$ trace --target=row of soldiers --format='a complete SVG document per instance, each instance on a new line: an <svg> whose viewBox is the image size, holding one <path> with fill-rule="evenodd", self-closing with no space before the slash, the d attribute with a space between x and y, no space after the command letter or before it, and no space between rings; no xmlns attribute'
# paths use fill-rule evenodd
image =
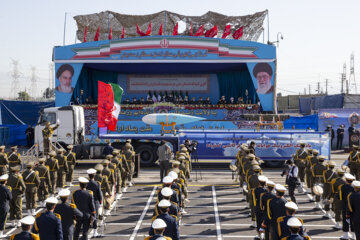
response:
<svg viewBox="0 0 360 240"><path fill-rule="evenodd" d="M277 184L271 181L264 175L260 166L261 160L255 156L255 152L253 148L250 148L244 143L237 155L236 165L238 169L239 176L244 195L250 209L250 213L252 222L251 227L256 228L258 234L257 234L256 238L276 240L279 239L310 239L304 231L303 226L303 222L300 218L294 217L296 211L298 207L295 202L287 201L284 197L286 189L283 185Z"/></svg>
<svg viewBox="0 0 360 240"><path fill-rule="evenodd" d="M329 161L325 162L325 156L318 155L318 151L314 149L305 149L305 144L301 142L300 147L294 156L295 163L299 169L299 178L302 183L306 182L307 187L311 190L312 196L315 197L315 208L320 209L321 207L321 198L322 200L322 204L325 211L324 217L328 218L332 218L331 209L334 213L336 223L334 227L337 229L342 229L344 233L342 239L349 239L352 235L350 232L350 223L349 218L346 217L349 210L349 201L348 197L350 193L354 192L355 185L351 184L357 179L353 174L357 172L354 169L357 163L352 164L353 160L350 159L355 158L354 151L357 153L358 146L353 146L353 150L350 154L348 159L341 168L336 169L336 163L333 161ZM353 167L352 170L345 166L348 164ZM357 214L359 220L360 214L355 212L354 217ZM345 170L350 170L350 173L345 172ZM314 201L312 197L311 201Z"/></svg>
<svg viewBox="0 0 360 240"><path fill-rule="evenodd" d="M87 170L88 178L80 177L78 180L80 184L80 189L71 193L68 189L59 189L58 194L62 203L58 204L57 198L53 195L45 200L45 204L46 210L37 214L34 219L31 215L20 220L19 225L21 224L23 230L22 234L14 235L14 239L37 239L40 235L40 239L79 239L80 234L82 234L82 239L88 239L88 234L89 228L93 228L91 234L92 237L97 237L98 220L103 219L103 215L110 215L110 203L121 196L114 193L120 194L126 185L126 179L132 181L132 177L127 176L134 173L135 159L133 149L130 143L126 143L124 153L115 149L112 155L107 157L101 164L97 164L94 168ZM11 207L11 202L13 198L13 189L9 186L4 187L9 190L11 196L8 201L8 205ZM4 183L9 185L10 175ZM25 179L18 175L19 182ZM54 169L46 165L47 170ZM29 225L33 225L31 234ZM76 219L76 225L74 225L74 219ZM43 164L41 159L39 165ZM38 235L32 233L38 233Z"/></svg>

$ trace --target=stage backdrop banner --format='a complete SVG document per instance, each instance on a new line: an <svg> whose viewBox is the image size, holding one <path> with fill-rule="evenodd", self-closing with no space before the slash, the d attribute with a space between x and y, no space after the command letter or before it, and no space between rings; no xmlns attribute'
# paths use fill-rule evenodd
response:
<svg viewBox="0 0 360 240"><path fill-rule="evenodd" d="M161 92L168 91L170 92L175 90L180 91L195 93L209 93L209 83L210 75L127 75L127 93L142 93L150 91L154 91Z"/></svg>
<svg viewBox="0 0 360 240"><path fill-rule="evenodd" d="M355 129L360 130L360 108L354 108L352 109L319 109L319 122L318 120L319 126L319 131L324 131L328 125L331 125L335 132L335 137L333 141L332 147L336 149L337 137L336 132L340 125L345 125L344 131L343 146L348 146L349 142L349 135L348 128L353 124L355 125Z"/></svg>
<svg viewBox="0 0 360 240"><path fill-rule="evenodd" d="M56 63L55 66L55 79L56 77L55 84L56 88L55 89L55 106L64 106L68 105L73 94L74 90L82 69L83 65L82 63L64 64L60 63Z"/></svg>
<svg viewBox="0 0 360 240"><path fill-rule="evenodd" d="M257 94L260 100L263 111L272 111L273 109L274 88L275 68L275 63L273 62L264 63L248 62L247 65L249 71Z"/></svg>

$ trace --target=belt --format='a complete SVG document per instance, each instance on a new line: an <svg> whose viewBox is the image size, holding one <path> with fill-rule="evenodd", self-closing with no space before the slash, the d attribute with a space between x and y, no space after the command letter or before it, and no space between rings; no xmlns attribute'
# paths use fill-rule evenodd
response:
<svg viewBox="0 0 360 240"><path fill-rule="evenodd" d="M45 179L47 177L38 177L41 179Z"/></svg>

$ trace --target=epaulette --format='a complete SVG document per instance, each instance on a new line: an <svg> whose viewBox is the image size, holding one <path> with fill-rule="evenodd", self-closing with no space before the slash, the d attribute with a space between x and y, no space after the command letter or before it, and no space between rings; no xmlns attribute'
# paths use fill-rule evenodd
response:
<svg viewBox="0 0 360 240"><path fill-rule="evenodd" d="M12 191L12 188L9 186L7 186L10 191Z"/></svg>
<svg viewBox="0 0 360 240"><path fill-rule="evenodd" d="M61 215L56 213L54 213L56 217L60 219L61 221Z"/></svg>
<svg viewBox="0 0 360 240"><path fill-rule="evenodd" d="M90 190L86 190L92 195L93 195L93 191Z"/></svg>
<svg viewBox="0 0 360 240"><path fill-rule="evenodd" d="M152 217L152 223L157 217L158 216L153 216L155 217Z"/></svg>
<svg viewBox="0 0 360 240"><path fill-rule="evenodd" d="M18 176L19 178L20 179L24 178L20 175Z"/></svg>
<svg viewBox="0 0 360 240"><path fill-rule="evenodd" d="M285 237L280 240L287 240L288 238L289 237Z"/></svg>
<svg viewBox="0 0 360 240"><path fill-rule="evenodd" d="M170 202L176 206L179 205L175 202L171 202L173 201Z"/></svg>
<svg viewBox="0 0 360 240"><path fill-rule="evenodd" d="M37 218L41 216L42 214L42 212L40 212L36 214L35 218Z"/></svg>
<svg viewBox="0 0 360 240"><path fill-rule="evenodd" d="M35 172L34 170L35 174L39 175L39 173L36 169Z"/></svg>
<svg viewBox="0 0 360 240"><path fill-rule="evenodd" d="M33 240L40 240L40 238L37 234L31 233L30 233Z"/></svg>
<svg viewBox="0 0 360 240"><path fill-rule="evenodd" d="M300 218L297 219L303 224L303 220Z"/></svg>
<svg viewBox="0 0 360 240"><path fill-rule="evenodd" d="M71 203L70 206L70 207L74 209L75 208L77 208L75 204Z"/></svg>
<svg viewBox="0 0 360 240"><path fill-rule="evenodd" d="M304 239L309 240L310 240L312 239L308 236L304 236Z"/></svg>

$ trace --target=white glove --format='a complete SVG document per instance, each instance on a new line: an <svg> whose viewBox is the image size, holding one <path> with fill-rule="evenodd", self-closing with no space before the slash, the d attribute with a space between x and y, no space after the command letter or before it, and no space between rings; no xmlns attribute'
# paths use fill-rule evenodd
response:
<svg viewBox="0 0 360 240"><path fill-rule="evenodd" d="M347 217L346 221L350 226L350 219L348 218Z"/></svg>
<svg viewBox="0 0 360 240"><path fill-rule="evenodd" d="M261 228L260 227L259 232L265 232L265 229Z"/></svg>

